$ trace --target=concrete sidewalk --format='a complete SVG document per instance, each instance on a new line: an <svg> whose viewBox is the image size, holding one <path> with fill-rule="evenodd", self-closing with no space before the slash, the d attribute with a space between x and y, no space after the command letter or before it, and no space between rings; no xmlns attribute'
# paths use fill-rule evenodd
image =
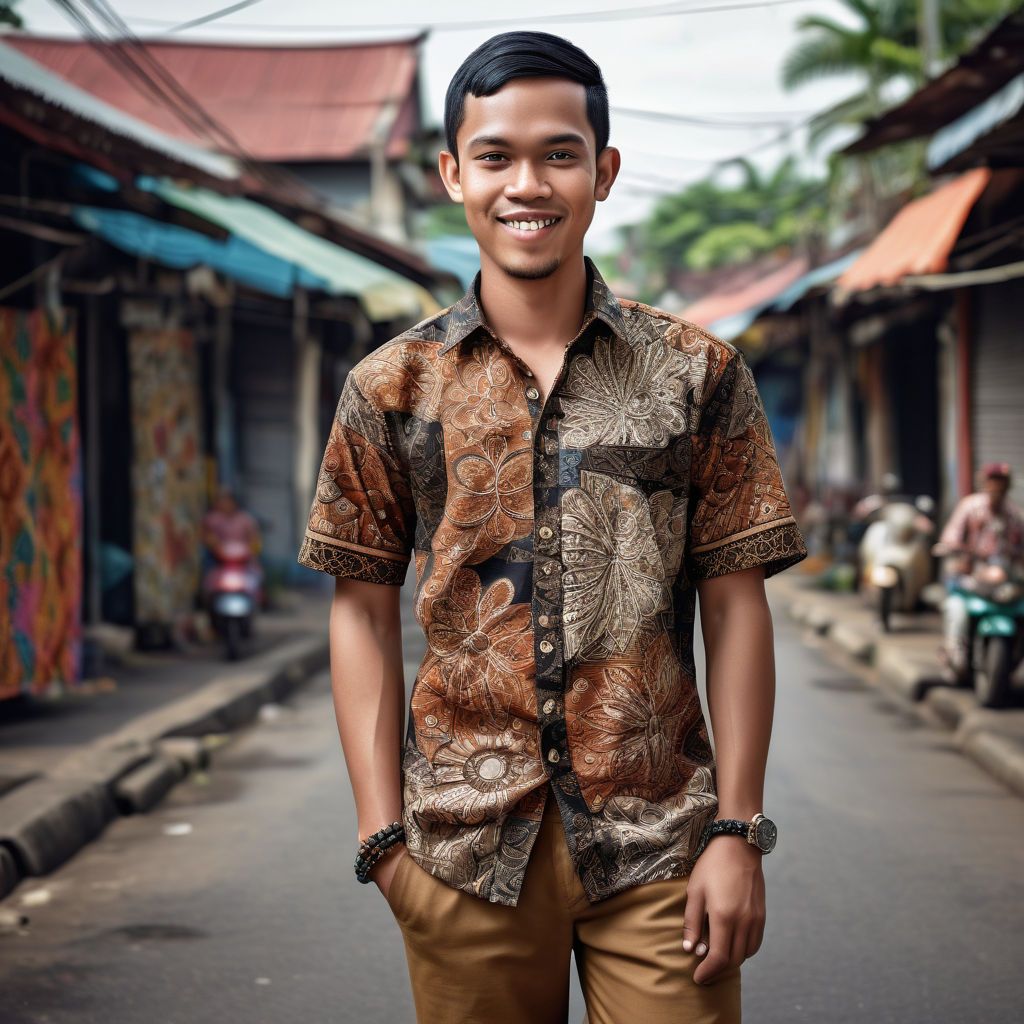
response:
<svg viewBox="0 0 1024 1024"><path fill-rule="evenodd" d="M1024 796L1024 709L1020 687L1016 689L1011 706L997 710L981 708L970 690L951 686L944 681L939 656L941 641L941 619L937 611L894 616L892 633L882 631L877 614L857 595L838 593L814 588L797 574L787 573L768 584L782 595L792 619L825 638L826 642L847 657L871 667L878 684L901 699L922 708L933 722L938 722L953 731L955 745L1019 795Z"/></svg>
<svg viewBox="0 0 1024 1024"><path fill-rule="evenodd" d="M327 617L330 599L328 592L288 594L283 609L261 616L252 655L236 663L226 663L216 645L197 646L178 652L137 654L127 651L106 669L107 675L55 700L0 703L0 900L25 877L47 874L97 836L116 815L148 810L190 770L206 766L224 734L256 718L264 706L280 701L328 662Z"/></svg>

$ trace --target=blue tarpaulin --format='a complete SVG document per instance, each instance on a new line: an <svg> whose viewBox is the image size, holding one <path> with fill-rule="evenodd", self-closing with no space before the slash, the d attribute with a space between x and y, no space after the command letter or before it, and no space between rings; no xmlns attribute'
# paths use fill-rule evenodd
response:
<svg viewBox="0 0 1024 1024"><path fill-rule="evenodd" d="M246 285L282 298L290 295L296 286L314 289L324 288L326 282L302 267L273 255L234 234L220 241L179 226L160 222L131 211L76 205L72 207L72 216L76 224L126 252L179 269L207 265Z"/></svg>

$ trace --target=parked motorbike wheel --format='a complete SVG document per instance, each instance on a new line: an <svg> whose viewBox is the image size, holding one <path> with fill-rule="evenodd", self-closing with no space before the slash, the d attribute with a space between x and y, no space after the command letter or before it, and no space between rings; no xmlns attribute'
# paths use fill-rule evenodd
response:
<svg viewBox="0 0 1024 1024"><path fill-rule="evenodd" d="M227 659L231 661L237 660L241 657L242 647L242 623L239 618L229 617L224 620L223 627L223 634Z"/></svg>
<svg viewBox="0 0 1024 1024"><path fill-rule="evenodd" d="M895 589L891 587L882 587L879 592L879 615L883 631L887 633L892 632L892 614L895 598Z"/></svg>
<svg viewBox="0 0 1024 1024"><path fill-rule="evenodd" d="M976 697L981 705L988 708L996 708L1005 704L1009 695L1013 665L1014 643L1013 638L1002 636L992 636L978 639L977 643L982 649L975 652L974 688Z"/></svg>

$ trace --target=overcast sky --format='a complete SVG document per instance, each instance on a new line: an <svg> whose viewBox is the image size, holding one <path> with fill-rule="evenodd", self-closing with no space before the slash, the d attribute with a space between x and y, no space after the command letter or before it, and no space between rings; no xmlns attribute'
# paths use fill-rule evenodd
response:
<svg viewBox="0 0 1024 1024"><path fill-rule="evenodd" d="M424 49L423 81L428 115L440 122L445 88L460 60L489 35L512 28L537 28L563 35L587 51L603 69L612 105L612 141L623 153L623 171L612 197L598 208L589 247L596 251L610 244L612 227L640 219L656 197L654 189L667 182L683 184L705 176L717 160L748 152L761 163L776 164L787 151L806 152L803 134L798 131L779 144L764 146L783 131L778 122L793 123L857 90L856 79L825 80L789 94L780 87L781 61L799 36L795 25L803 14L826 14L844 21L844 9L834 0L761 0L766 4L700 13L700 8L736 5L738 0L687 0L669 5L619 0L517 0L516 4L459 0L379 0L373 3L332 0L260 0L217 21L176 33L178 39L279 43L344 41L412 34L419 27L432 28ZM232 0L110 0L118 12L140 36L157 32L228 6ZM24 0L16 6L31 31L74 36L77 32L51 0ZM616 112L616 108L634 108L728 121L773 122L762 127L714 128L654 121ZM629 10L631 17L612 20L582 20L599 12ZM654 6L681 12L653 17L636 16ZM488 25L478 23L502 17L514 10L511 20ZM433 25L423 21L427 8ZM465 28L470 16L478 22Z"/></svg>

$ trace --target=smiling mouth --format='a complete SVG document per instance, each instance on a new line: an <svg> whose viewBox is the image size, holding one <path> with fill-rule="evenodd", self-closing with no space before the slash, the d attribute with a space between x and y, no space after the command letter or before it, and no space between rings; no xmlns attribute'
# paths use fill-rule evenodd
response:
<svg viewBox="0 0 1024 1024"><path fill-rule="evenodd" d="M497 218L500 222L513 229L523 231L537 231L551 226L559 222L563 218L559 217L542 218L527 220L521 220L501 217Z"/></svg>

